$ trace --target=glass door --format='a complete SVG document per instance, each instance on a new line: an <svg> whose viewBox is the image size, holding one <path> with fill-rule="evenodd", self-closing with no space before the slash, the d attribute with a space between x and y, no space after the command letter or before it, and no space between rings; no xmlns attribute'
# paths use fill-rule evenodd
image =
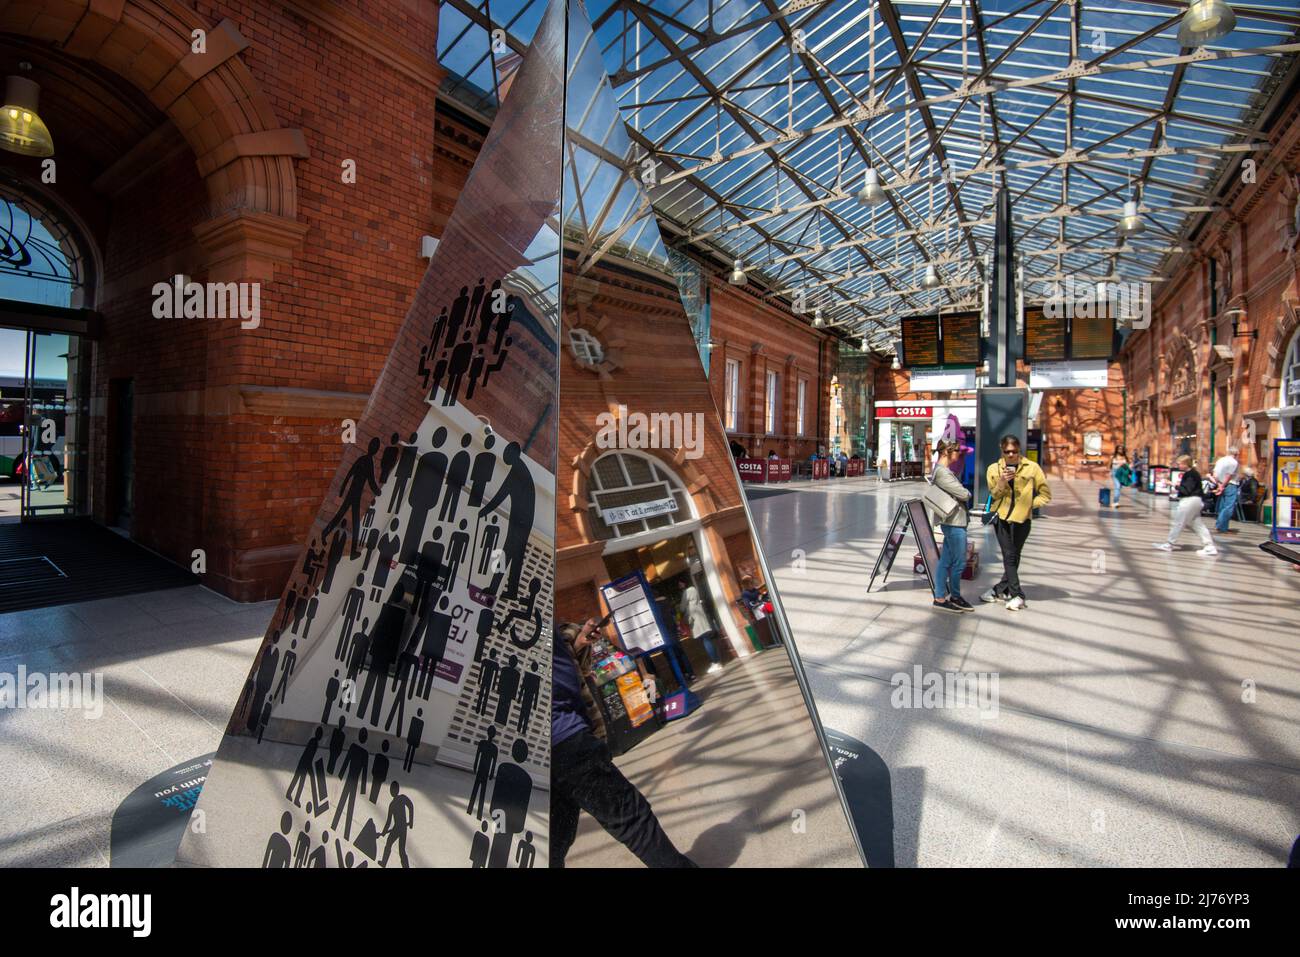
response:
<svg viewBox="0 0 1300 957"><path fill-rule="evenodd" d="M21 512L23 520L45 517L79 515L85 511L88 408L84 357L81 351L86 347L78 336L64 333L40 333L29 331L27 335L23 435L23 465L21 479Z"/></svg>

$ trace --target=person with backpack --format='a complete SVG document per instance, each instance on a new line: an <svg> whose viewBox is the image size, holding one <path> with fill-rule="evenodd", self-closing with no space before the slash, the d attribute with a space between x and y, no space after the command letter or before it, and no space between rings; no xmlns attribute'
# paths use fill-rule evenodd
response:
<svg viewBox="0 0 1300 957"><path fill-rule="evenodd" d="M1111 462L1112 494L1111 508L1119 508L1122 489L1134 485L1133 473L1124 446L1118 446L1113 454Z"/></svg>
<svg viewBox="0 0 1300 957"><path fill-rule="evenodd" d="M1019 438L1013 435L1005 435L1000 442L1001 458L986 470L986 481L989 488L993 524L1003 558L1004 572L1002 579L980 596L983 602L1003 601L1007 610L1022 610L1028 605L1017 573L1021 554L1031 528L1033 511L1051 502L1051 492L1042 469L1036 463L1024 459Z"/></svg>
<svg viewBox="0 0 1300 957"><path fill-rule="evenodd" d="M932 488L926 491L926 501L943 533L943 542L937 566L934 571L934 608L954 612L973 612L975 608L960 595L961 576L966 564L969 519L967 505L971 493L959 481L953 470L958 467L962 456L962 449L959 442L952 440L941 440L936 447L937 460L932 473Z"/></svg>
<svg viewBox="0 0 1300 957"><path fill-rule="evenodd" d="M1173 551L1179 536L1189 522L1203 545L1196 554L1207 557L1218 554L1213 538L1201 515L1204 504L1203 480L1190 455L1184 454L1177 457L1175 464L1179 469L1185 469L1177 489L1176 498L1177 502L1170 532L1166 540L1152 544L1154 548L1166 551Z"/></svg>

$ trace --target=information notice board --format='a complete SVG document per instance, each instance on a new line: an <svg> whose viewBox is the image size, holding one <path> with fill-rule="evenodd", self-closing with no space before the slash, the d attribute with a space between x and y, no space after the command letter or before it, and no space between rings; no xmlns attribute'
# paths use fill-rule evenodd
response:
<svg viewBox="0 0 1300 957"><path fill-rule="evenodd" d="M1094 359L1110 359L1115 351L1116 330L1114 320L1110 316L1098 317L1076 317L1070 319L1069 342L1071 358L1079 360Z"/></svg>
<svg viewBox="0 0 1300 957"><path fill-rule="evenodd" d="M1042 362L1063 362L1068 358L1067 349L1067 319L1063 316L1054 318L1046 315L1042 310L1032 310L1026 309L1024 320L1024 360L1029 363Z"/></svg>
<svg viewBox="0 0 1300 957"><path fill-rule="evenodd" d="M981 317L977 311L947 314L941 317L942 342L941 346L942 360L945 367L968 366L976 366L980 363L981 327Z"/></svg>
<svg viewBox="0 0 1300 957"><path fill-rule="evenodd" d="M940 351L939 330L939 322L937 316L921 316L902 319L900 324L903 347L902 365L908 368L932 368L940 366L942 362Z"/></svg>
<svg viewBox="0 0 1300 957"><path fill-rule="evenodd" d="M1273 523L1272 538L1274 542L1289 544L1300 544L1300 439L1279 439L1274 439L1274 478Z"/></svg>
<svg viewBox="0 0 1300 957"><path fill-rule="evenodd" d="M868 586L870 592L877 575L883 575L882 584L887 580L889 572L910 527L918 550L922 557L930 587L933 593L939 551L924 500L914 499L900 503L875 564Z"/></svg>

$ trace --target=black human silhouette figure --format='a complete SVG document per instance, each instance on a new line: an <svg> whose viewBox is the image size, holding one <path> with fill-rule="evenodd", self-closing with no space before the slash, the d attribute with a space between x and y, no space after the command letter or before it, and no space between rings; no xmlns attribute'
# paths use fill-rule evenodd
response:
<svg viewBox="0 0 1300 957"><path fill-rule="evenodd" d="M390 762L387 753L389 749L389 740L384 740L381 744L381 752L375 755L372 770L372 781L369 801L376 804L379 791L388 777Z"/></svg>
<svg viewBox="0 0 1300 957"><path fill-rule="evenodd" d="M502 360L512 340L507 334L512 321L515 308L515 303L513 298L509 303L505 312L497 321L496 334L493 350L494 355L501 356ZM486 386L486 378L483 385Z"/></svg>
<svg viewBox="0 0 1300 957"><path fill-rule="evenodd" d="M304 560L301 571L307 577L305 591L309 590L320 568L320 563L323 556L323 551L317 551L318 540L313 539L305 552Z"/></svg>
<svg viewBox="0 0 1300 957"><path fill-rule="evenodd" d="M278 629L282 631L288 624L295 612L298 598L297 586L292 586L286 598Z"/></svg>
<svg viewBox="0 0 1300 957"><path fill-rule="evenodd" d="M463 519L459 522L457 530L450 535L447 553L444 559L444 569L447 588L451 588L458 574L460 564L469 555L470 537L467 531L467 520Z"/></svg>
<svg viewBox="0 0 1300 957"><path fill-rule="evenodd" d="M499 537L500 529L497 516L493 515L484 529L479 549L480 558L477 569L478 574L483 575L487 573L491 567L493 555Z"/></svg>
<svg viewBox="0 0 1300 957"><path fill-rule="evenodd" d="M537 704L540 697L541 681L537 662L531 662L529 671L523 675L521 690L519 697L519 709L516 728L517 732L521 734L527 733L532 713Z"/></svg>
<svg viewBox="0 0 1300 957"><path fill-rule="evenodd" d="M487 361L484 348L479 346L471 361L467 379L466 394L466 400L473 399L476 386L485 374L485 368Z"/></svg>
<svg viewBox="0 0 1300 957"><path fill-rule="evenodd" d="M294 606L292 630L293 634L298 634L308 605L308 585L304 583L302 592L298 596Z"/></svg>
<svg viewBox="0 0 1300 957"><path fill-rule="evenodd" d="M497 300L497 291L502 287L499 279L493 281L487 297L486 307L479 317L478 330L475 341L478 346L483 346L491 332L493 321L493 313L490 308Z"/></svg>
<svg viewBox="0 0 1300 957"><path fill-rule="evenodd" d="M473 657L473 661L481 661L487 640L492 631L494 614L492 608L484 608L479 612L476 629L477 641Z"/></svg>
<svg viewBox="0 0 1300 957"><path fill-rule="evenodd" d="M446 336L443 343L443 347L450 347L457 339L460 333L461 325L466 317L469 303L468 286L462 286L458 296L453 302L450 315L448 320Z"/></svg>
<svg viewBox="0 0 1300 957"><path fill-rule="evenodd" d="M536 855L536 848L532 841L533 837L531 831L526 831L522 840L516 847L515 859L520 869L529 869L533 868Z"/></svg>
<svg viewBox="0 0 1300 957"><path fill-rule="evenodd" d="M391 801L389 805L385 826L380 836L387 836L383 855L379 866L386 867L394 843L396 843L401 867L410 868L406 850L406 832L414 827L414 813L412 801L400 791L399 783L395 780L390 785Z"/></svg>
<svg viewBox="0 0 1300 957"><path fill-rule="evenodd" d="M515 597L523 567L528 536L533 524L535 509L535 489L532 477L522 458L519 444L511 441L503 452L502 459L510 469L493 496L480 510L480 517L488 515L508 501L509 505L508 527L503 547L506 561L510 563L510 574L504 599L511 600Z"/></svg>
<svg viewBox="0 0 1300 957"><path fill-rule="evenodd" d="M343 659L345 648L352 633L354 625L365 603L364 574L358 574L356 579L355 586L348 591L343 608L343 621L335 651L335 658L339 660Z"/></svg>
<svg viewBox="0 0 1300 957"><path fill-rule="evenodd" d="M497 730L493 727L488 727L485 737L478 742L472 769L474 779L466 813L482 818L483 814L483 806L488 790L488 783L495 775L498 757L498 747L494 742ZM478 805L475 812L475 800Z"/></svg>
<svg viewBox="0 0 1300 957"><path fill-rule="evenodd" d="M471 845L470 860L473 868L486 868L490 845L490 839L487 834L489 821L483 820L480 826L480 830L474 834Z"/></svg>
<svg viewBox="0 0 1300 957"><path fill-rule="evenodd" d="M427 697L436 673L436 667L445 655L447 642L455 619L448 611L450 600L445 595L440 598L437 611L427 611L421 624L422 632L422 642L419 653L422 659L421 685L417 692L423 697Z"/></svg>
<svg viewBox="0 0 1300 957"><path fill-rule="evenodd" d="M392 433L389 446L385 448L380 460L379 484L384 484L397 463L402 452L402 448L399 443L400 437L398 433Z"/></svg>
<svg viewBox="0 0 1300 957"><path fill-rule="evenodd" d="M257 739L259 744L262 742L264 733L268 726L272 715L274 698L273 696L267 698L263 706L259 721L259 727Z"/></svg>
<svg viewBox="0 0 1300 957"><path fill-rule="evenodd" d="M344 779L343 789L331 825L333 829L337 831L340 818L345 816L343 833L345 838L349 838L358 790L365 794L369 764L369 755L364 745L367 738L367 731L364 727L359 730L358 741L349 746L339 771L340 777Z"/></svg>
<svg viewBox="0 0 1300 957"><path fill-rule="evenodd" d="M402 542L401 537L397 532L399 522L397 518L392 518L390 525L389 532L380 539L378 546L378 559L372 581L372 597L378 597L375 591L382 593L382 589L386 586L389 574L393 567L393 559L400 550Z"/></svg>
<svg viewBox="0 0 1300 957"><path fill-rule="evenodd" d="M408 483L413 473L419 453L418 446L418 434L413 432L410 436L409 442L404 444L394 475L394 484L387 508L388 513L394 512L405 497Z"/></svg>
<svg viewBox="0 0 1300 957"><path fill-rule="evenodd" d="M529 753L525 740L517 737L512 746L511 755L515 764L501 764L497 772L490 807L490 818L499 825L493 838L487 866L494 868L504 868L508 866L514 836L524 830L532 789L532 779L521 765L527 760Z"/></svg>
<svg viewBox="0 0 1300 957"><path fill-rule="evenodd" d="M447 472L443 500L438 519L443 522L455 521L460 499L461 492L468 480L472 462L471 455L467 450L472 440L471 434L464 434L461 439L461 450L456 453L452 459Z"/></svg>
<svg viewBox="0 0 1300 957"><path fill-rule="evenodd" d="M424 725L422 718L422 708L419 708L411 721L407 737L408 748L403 763L403 771L410 773L416 751L420 744Z"/></svg>
<svg viewBox="0 0 1300 957"><path fill-rule="evenodd" d="M291 643L289 650L285 652L280 673L280 679L275 690L271 695L272 700L278 697L281 703L284 703L287 692L287 685L293 673L297 657L295 649L297 642L295 638Z"/></svg>
<svg viewBox="0 0 1300 957"><path fill-rule="evenodd" d="M263 869L291 868L292 864L292 849L287 838L293 824L292 814L286 810L282 815L280 822L280 832L271 834L264 853Z"/></svg>
<svg viewBox="0 0 1300 957"><path fill-rule="evenodd" d="M361 545L364 549L364 560L362 566L363 571L369 571L371 560L381 538L381 533L379 527L373 527L367 531L363 528Z"/></svg>
<svg viewBox="0 0 1300 957"><path fill-rule="evenodd" d="M345 477L341 490L341 504L335 515L325 526L322 535L326 536L351 513L351 537L352 543L351 558L355 560L360 555L357 549L360 527L360 503L367 486L378 496L381 490L375 480L374 467L374 459L380 448L381 444L379 437L373 437L368 444L366 453L360 456L353 464Z"/></svg>
<svg viewBox="0 0 1300 957"><path fill-rule="evenodd" d="M520 672L517 666L517 656L509 655L506 666L501 669L497 681L497 688L498 696L494 724L504 726L508 723L510 710L518 691L521 678Z"/></svg>
<svg viewBox="0 0 1300 957"><path fill-rule="evenodd" d="M369 630L369 618L364 618L359 630L354 633L349 652L347 678L354 682L365 662L369 649L370 641Z"/></svg>
<svg viewBox="0 0 1300 957"><path fill-rule="evenodd" d="M388 673L399 652L402 633L407 614L404 602L404 586L399 583L381 610L372 634L370 643L371 655L369 671L358 704L357 716L364 716L368 702L372 701L370 723L377 725L380 720L382 704L388 682Z"/></svg>
<svg viewBox="0 0 1300 957"><path fill-rule="evenodd" d="M429 341L429 354L431 356L441 348L443 338L446 332L449 319L447 307L443 306L438 317L435 321L431 337Z"/></svg>
<svg viewBox="0 0 1300 957"><path fill-rule="evenodd" d="M303 829L299 833L295 842L293 867L298 868L306 865L311 849L310 831L311 823L309 819L304 824Z"/></svg>
<svg viewBox="0 0 1300 957"><path fill-rule="evenodd" d="M405 564L413 564L422 542L424 528L429 511L437 504L447 469L447 456L438 451L446 440L448 430L444 427L440 427L433 433L431 450L421 455L415 470L409 500L411 514L407 523L399 560Z"/></svg>
<svg viewBox="0 0 1300 957"><path fill-rule="evenodd" d="M331 714L337 700L341 685L339 678L339 670L335 669L332 676L327 682L325 694L325 702L321 720L323 725L329 724Z"/></svg>
<svg viewBox="0 0 1300 957"><path fill-rule="evenodd" d="M340 716L337 726L331 735L329 747L329 758L327 770L329 774L333 774L339 757L346 742L346 720L345 716Z"/></svg>
<svg viewBox="0 0 1300 957"><path fill-rule="evenodd" d="M313 850L306 864L306 868L318 868L323 869L327 867L327 849L329 841L329 831L323 831L320 844Z"/></svg>
<svg viewBox="0 0 1300 957"><path fill-rule="evenodd" d="M489 322L486 312L480 317L480 311L484 303L485 288L484 279L480 277L472 293L466 332L472 330L476 322L481 318Z"/></svg>
<svg viewBox="0 0 1300 957"><path fill-rule="evenodd" d="M486 709L488 698L494 687L500 667L496 657L496 650L492 649L488 652L488 657L480 660L480 665L478 679L479 687L475 707L476 714L483 715Z"/></svg>
<svg viewBox="0 0 1300 957"><path fill-rule="evenodd" d="M435 586L442 574L443 568L442 562L444 547L440 540L442 536L442 529L440 525L434 529L432 539L424 544L421 548L416 568L416 577L415 594L411 614L418 616L429 604L431 597L437 597L433 594Z"/></svg>
<svg viewBox="0 0 1300 957"><path fill-rule="evenodd" d="M418 657L409 650L404 650L398 655L397 669L394 681L394 699L384 726L387 733L396 719L396 735L400 737L405 720L405 703L411 695L411 675L418 665Z"/></svg>
<svg viewBox="0 0 1300 957"><path fill-rule="evenodd" d="M319 606L319 598L314 594L306 604L306 612L304 618L304 625L302 635L304 641L309 638L310 630Z"/></svg>
<svg viewBox="0 0 1300 957"><path fill-rule="evenodd" d="M500 629L516 647L526 649L535 644L541 634L542 624L541 609L537 607L537 599L543 583L539 577L533 576L529 584L529 593L521 609L511 609L503 619L500 625ZM531 638L520 640L513 632L513 623L517 620L528 621L531 616L534 621L534 632Z"/></svg>
<svg viewBox="0 0 1300 957"><path fill-rule="evenodd" d="M447 375L447 382L443 389L443 400L441 404L445 407L453 404L458 400L463 381L471 365L474 347L468 329L464 334L461 342L457 344L452 352L448 362Z"/></svg>
<svg viewBox="0 0 1300 957"><path fill-rule="evenodd" d="M279 651L277 647L280 631L272 632L271 645L264 649L258 667L254 688L254 696L251 714L250 731L260 732L262 725L262 716L267 696L271 690L279 666Z"/></svg>
<svg viewBox="0 0 1300 957"><path fill-rule="evenodd" d="M338 530L330 539L326 560L326 568L321 590L328 594L332 588L335 572L342 557L344 546L345 536L342 530Z"/></svg>
<svg viewBox="0 0 1300 957"><path fill-rule="evenodd" d="M483 370L480 385L485 389L492 373L500 371L503 367L507 358L509 348L512 342L512 337L507 336L503 346L500 342L500 335L498 335L497 358L495 362ZM502 318L508 321L508 315Z"/></svg>

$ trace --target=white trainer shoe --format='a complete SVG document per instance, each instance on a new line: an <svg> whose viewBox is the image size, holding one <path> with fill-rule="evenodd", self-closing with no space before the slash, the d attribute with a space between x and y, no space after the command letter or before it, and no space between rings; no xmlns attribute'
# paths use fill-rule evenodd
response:
<svg viewBox="0 0 1300 957"><path fill-rule="evenodd" d="M1173 546L1167 542L1159 542L1153 543L1153 547L1165 551L1173 551Z"/></svg>
<svg viewBox="0 0 1300 957"><path fill-rule="evenodd" d="M993 588L991 588L980 594L980 601L988 603L1004 601L1004 600L996 594Z"/></svg>
<svg viewBox="0 0 1300 957"><path fill-rule="evenodd" d="M706 674L711 674L719 672L723 670L723 666L719 663L712 663L706 670Z"/></svg>
<svg viewBox="0 0 1300 957"><path fill-rule="evenodd" d="M1026 602L1022 597L1016 596L1005 602L1005 607L1009 610L1015 611L1022 610L1028 606Z"/></svg>
<svg viewBox="0 0 1300 957"><path fill-rule="evenodd" d="M1210 545L1197 550L1198 555L1209 557L1218 555L1219 553L1218 549L1214 546Z"/></svg>

